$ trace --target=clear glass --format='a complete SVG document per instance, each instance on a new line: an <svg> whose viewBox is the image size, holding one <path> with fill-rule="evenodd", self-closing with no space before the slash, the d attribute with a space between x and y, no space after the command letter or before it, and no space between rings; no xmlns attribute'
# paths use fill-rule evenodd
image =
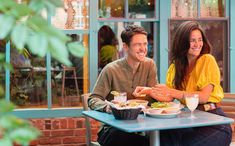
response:
<svg viewBox="0 0 235 146"><path fill-rule="evenodd" d="M171 3L171 17L174 18L193 18L197 17L197 0L172 0Z"/></svg>
<svg viewBox="0 0 235 146"><path fill-rule="evenodd" d="M154 51L158 49L154 48L158 42L154 42L154 36L155 38L154 31L154 23L152 22L131 22L127 23L119 22L100 22L100 24L98 34L98 51L99 59L98 61L99 73L106 64L101 64L102 60L101 61L102 54L109 54L108 50L112 47L109 47L109 49L102 49L107 52L106 53L101 51L102 47L103 47L106 45L110 45L110 43L113 47L111 48L116 48L117 50L117 57L109 57L113 59L110 62L115 60L116 59L124 57L125 53L122 47L122 41L120 35L122 31L123 31L125 26L129 25L133 25L133 24L142 26L143 27L144 27L148 34L147 39L148 37L148 52L147 56L150 58L153 58L154 56ZM103 40L113 39L111 40L109 44L103 42L107 42ZM114 36L110 37L110 35L111 34ZM105 29L103 28L105 25Z"/></svg>
<svg viewBox="0 0 235 146"><path fill-rule="evenodd" d="M211 54L215 57L220 70L221 76L221 86L223 87L224 91L228 91L228 79L229 75L228 70L228 45L228 37L227 39L228 33L228 21L226 20L201 20L199 21L206 34L209 41L212 46ZM168 48L171 48L177 27L183 22L186 20L171 20L170 23L170 31L169 35L170 47Z"/></svg>
<svg viewBox="0 0 235 146"><path fill-rule="evenodd" d="M55 15L52 18L52 25L60 29L88 29L89 25L89 0L78 0L80 1L74 0L62 0L64 6L60 8L57 8L56 11Z"/></svg>
<svg viewBox="0 0 235 146"><path fill-rule="evenodd" d="M11 81L10 91L11 101L17 105L17 107L22 108L47 107L47 92L46 71L46 67L45 58L40 58L34 55L30 54L28 50L24 48L20 54L15 48L11 47L11 65L12 64L14 69L11 73L10 81Z"/></svg>
<svg viewBox="0 0 235 146"><path fill-rule="evenodd" d="M199 103L199 95L197 94L185 94L184 96L186 103L186 104L188 108L191 112L190 117L192 119L196 118L194 114L194 111L197 107Z"/></svg>
<svg viewBox="0 0 235 146"><path fill-rule="evenodd" d="M125 92L120 92L119 94L114 96L114 101L119 102L126 102L127 100L127 93Z"/></svg>
<svg viewBox="0 0 235 146"><path fill-rule="evenodd" d="M154 13L155 7L155 0L130 0L128 1L129 3L129 15L128 13L129 18L137 18L135 19L142 18L153 18L155 17Z"/></svg>
<svg viewBox="0 0 235 146"><path fill-rule="evenodd" d="M52 58L51 67L52 65L51 72L51 81L52 101L52 107L56 108L59 107L77 107L82 106L82 104L80 96L84 93L88 93L89 91L89 76L88 71L89 65L88 63L89 57L86 52L86 55L81 58L80 58L70 55L70 61L74 64L70 67L65 66L62 64L53 59ZM71 34L73 35L69 35L72 39L74 41L82 42L86 49L88 49L88 35L86 34Z"/></svg>
<svg viewBox="0 0 235 146"><path fill-rule="evenodd" d="M201 17L225 17L225 0L200 0L200 13Z"/></svg>
<svg viewBox="0 0 235 146"><path fill-rule="evenodd" d="M121 17L124 18L124 10L125 4L124 6L125 0L99 0L99 7L98 14L99 18L110 18L114 17L119 18Z"/></svg>

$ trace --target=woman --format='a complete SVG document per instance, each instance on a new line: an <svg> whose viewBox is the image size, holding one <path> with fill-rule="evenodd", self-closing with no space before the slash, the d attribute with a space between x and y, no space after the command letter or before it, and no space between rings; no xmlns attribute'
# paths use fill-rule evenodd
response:
<svg viewBox="0 0 235 146"><path fill-rule="evenodd" d="M170 101L177 99L184 103L184 94L199 94L199 104L198 109L223 116L226 116L220 107L220 103L223 97L223 90L220 84L220 73L219 68L214 57L210 54L211 46L199 24L194 21L188 21L183 23L178 27L173 43L172 49L170 54L171 56L170 60L171 64L167 72L166 85L159 84L152 88L142 87L137 87L134 93L137 97L139 93L140 94L150 94L154 98L159 101ZM192 146L207 146L211 145L216 146L228 146L231 142L231 129L230 125L218 125L212 126L205 127L171 130L161 131L161 145L166 145L173 146L171 145Z"/></svg>

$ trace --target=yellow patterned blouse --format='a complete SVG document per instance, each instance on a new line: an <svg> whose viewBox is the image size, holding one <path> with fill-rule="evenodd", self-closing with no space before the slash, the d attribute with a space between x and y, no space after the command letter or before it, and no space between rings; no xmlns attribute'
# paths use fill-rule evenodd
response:
<svg viewBox="0 0 235 146"><path fill-rule="evenodd" d="M223 97L224 97L223 90L220 84L220 71L215 59L212 55L208 54L204 54L198 59L194 68L190 74L189 77L188 81L185 85L185 91L192 92L196 91L200 91L201 89L209 84L212 84L214 87L212 92L208 100L208 102L211 102L216 103L220 102ZM166 80L166 85L171 88L174 88L175 67L175 65L173 64L171 64L168 70Z"/></svg>

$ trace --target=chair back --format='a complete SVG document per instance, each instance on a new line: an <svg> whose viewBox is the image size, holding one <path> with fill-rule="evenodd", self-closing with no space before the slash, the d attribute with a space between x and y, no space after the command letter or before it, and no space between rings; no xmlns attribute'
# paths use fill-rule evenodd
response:
<svg viewBox="0 0 235 146"><path fill-rule="evenodd" d="M92 142L91 139L91 127L89 117L85 116L86 133L86 145L89 146L100 146L98 142ZM90 110L88 106L88 99L90 95L90 93L85 93L87 94L82 94L81 99L82 97L83 110L85 111Z"/></svg>

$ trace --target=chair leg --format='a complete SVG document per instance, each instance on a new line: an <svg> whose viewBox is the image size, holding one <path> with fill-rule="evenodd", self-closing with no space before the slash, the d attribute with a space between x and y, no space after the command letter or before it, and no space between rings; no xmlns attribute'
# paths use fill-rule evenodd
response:
<svg viewBox="0 0 235 146"><path fill-rule="evenodd" d="M74 69L73 73L74 73L75 86L76 88L77 96L79 99L78 101L80 101L79 89L78 86L77 78L76 74L76 70Z"/></svg>

